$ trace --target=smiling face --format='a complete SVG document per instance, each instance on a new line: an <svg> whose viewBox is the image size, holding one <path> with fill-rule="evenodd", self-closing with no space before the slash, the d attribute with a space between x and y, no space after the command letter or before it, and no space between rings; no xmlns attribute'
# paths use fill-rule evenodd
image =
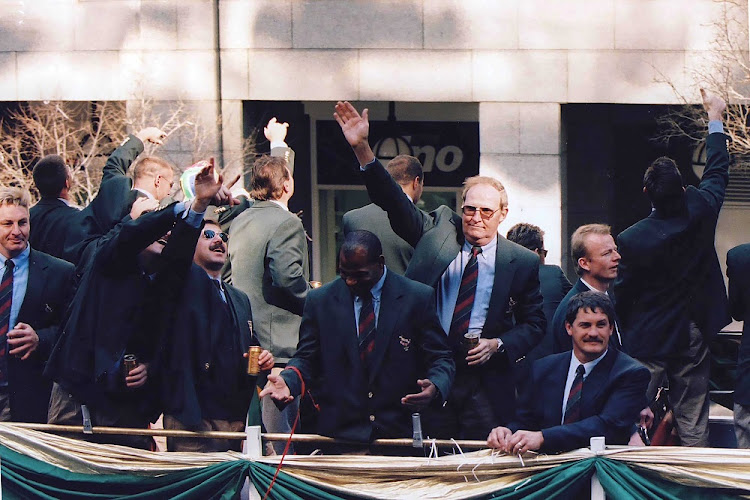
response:
<svg viewBox="0 0 750 500"><path fill-rule="evenodd" d="M469 244L483 246L489 243L496 237L499 224L506 218L508 210L507 206L501 207L502 198L500 192L489 184L478 184L468 189L463 205L465 211L467 206L476 209L472 215L462 214L462 225L464 235ZM482 215L482 211L493 211L492 216L486 219Z"/></svg>
<svg viewBox="0 0 750 500"><path fill-rule="evenodd" d="M21 254L27 248L30 225L29 224L29 212L28 208L11 204L2 204L0 207L0 253L7 258L12 258Z"/></svg>
<svg viewBox="0 0 750 500"><path fill-rule="evenodd" d="M572 339L574 353L576 357L582 364L594 360L607 350L609 339L613 331L613 326L609 321L608 316L600 309L581 308L578 311L573 323L566 322L565 326L568 333Z"/></svg>
<svg viewBox="0 0 750 500"><path fill-rule="evenodd" d="M227 237L225 233L222 233L219 225L213 222L207 222L198 240L194 256L194 263L202 268L211 275L215 275L219 273L226 262L227 256L227 243L222 239Z"/></svg>

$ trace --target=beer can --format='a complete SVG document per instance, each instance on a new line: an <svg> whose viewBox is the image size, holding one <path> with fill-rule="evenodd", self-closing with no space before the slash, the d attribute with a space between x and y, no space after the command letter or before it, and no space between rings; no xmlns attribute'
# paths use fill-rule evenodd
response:
<svg viewBox="0 0 750 500"><path fill-rule="evenodd" d="M260 346L250 346L248 353L248 358L247 375L258 375L260 371L259 364L259 356L262 350Z"/></svg>
<svg viewBox="0 0 750 500"><path fill-rule="evenodd" d="M123 359L123 364L124 376L127 377L130 371L136 368L138 364L137 356L133 354L126 354Z"/></svg>

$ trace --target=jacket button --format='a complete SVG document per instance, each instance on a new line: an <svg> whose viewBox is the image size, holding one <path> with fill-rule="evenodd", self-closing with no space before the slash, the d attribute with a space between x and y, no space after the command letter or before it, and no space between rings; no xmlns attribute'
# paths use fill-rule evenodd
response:
<svg viewBox="0 0 750 500"><path fill-rule="evenodd" d="M373 393L371 392L368 393L368 398L371 399L373 398Z"/></svg>
<svg viewBox="0 0 750 500"><path fill-rule="evenodd" d="M369 418L371 422L374 422L375 421L375 417L374 415L370 415Z"/></svg>
<svg viewBox="0 0 750 500"><path fill-rule="evenodd" d="M205 366L204 367L207 372L210 368L210 364L209 363L205 363Z"/></svg>

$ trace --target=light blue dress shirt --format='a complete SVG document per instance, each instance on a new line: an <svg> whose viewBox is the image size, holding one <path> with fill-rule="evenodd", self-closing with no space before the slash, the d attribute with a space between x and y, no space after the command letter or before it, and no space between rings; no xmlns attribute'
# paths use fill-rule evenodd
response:
<svg viewBox="0 0 750 500"><path fill-rule="evenodd" d="M384 271L380 280L374 285L370 291L373 298L373 307L375 315L375 324L377 329L380 306L381 293L387 272L387 269L384 265ZM363 306L363 299L360 297L355 295L354 300L355 326L355 334L359 336L358 326L360 313Z"/></svg>
<svg viewBox="0 0 750 500"><path fill-rule="evenodd" d="M20 309L24 299L28 284L29 262L30 247L28 243L24 251L17 256L11 259L14 263L13 276L13 287L11 308L9 320L9 331L15 327ZM0 254L0 267L2 268L1 277L4 272L7 259Z"/></svg>

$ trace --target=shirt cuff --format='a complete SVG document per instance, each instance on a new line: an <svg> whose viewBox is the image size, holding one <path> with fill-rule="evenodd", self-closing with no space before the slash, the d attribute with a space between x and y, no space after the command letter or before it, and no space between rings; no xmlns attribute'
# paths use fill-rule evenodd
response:
<svg viewBox="0 0 750 500"><path fill-rule="evenodd" d="M724 131L722 122L719 120L711 120L713 121L709 121L708 128L709 134L716 133L723 133Z"/></svg>
<svg viewBox="0 0 750 500"><path fill-rule="evenodd" d="M282 147L283 148L287 148L288 146L286 142L284 141L271 141L270 146L271 149Z"/></svg>
<svg viewBox="0 0 750 500"><path fill-rule="evenodd" d="M363 172L367 170L373 165L374 165L377 160L376 156L375 158L368 163L364 165L360 165L360 171L364 171Z"/></svg>
<svg viewBox="0 0 750 500"><path fill-rule="evenodd" d="M204 218L205 212L197 212L191 209L191 207L187 205L183 202L179 202L175 204L174 209L175 216L181 216L185 223L194 228L199 228Z"/></svg>

